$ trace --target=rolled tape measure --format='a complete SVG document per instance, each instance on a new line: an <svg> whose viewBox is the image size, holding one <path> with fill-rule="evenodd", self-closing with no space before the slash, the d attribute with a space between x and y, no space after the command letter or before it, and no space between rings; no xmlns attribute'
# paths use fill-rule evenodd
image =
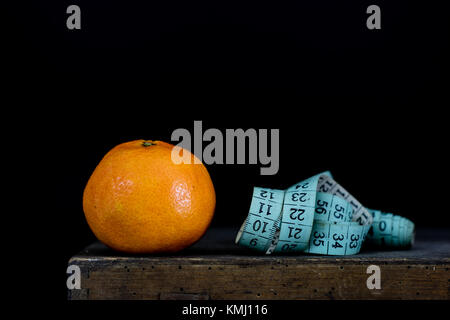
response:
<svg viewBox="0 0 450 320"><path fill-rule="evenodd" d="M415 226L413 222L406 218L390 213L384 213L378 210L368 209L373 217L373 222L367 236L367 242L370 244L383 247L410 247L414 244L415 232Z"/></svg>
<svg viewBox="0 0 450 320"><path fill-rule="evenodd" d="M248 216L239 230L236 239L236 243L268 254L282 252L303 252L330 255L349 255L358 253L368 234L372 243L390 246L406 246L413 241L414 224L410 221L401 217L382 213L376 210L369 210L364 207L349 193L333 179L329 171L311 177L284 190L272 189L255 187ZM373 223L376 227L372 230Z"/></svg>

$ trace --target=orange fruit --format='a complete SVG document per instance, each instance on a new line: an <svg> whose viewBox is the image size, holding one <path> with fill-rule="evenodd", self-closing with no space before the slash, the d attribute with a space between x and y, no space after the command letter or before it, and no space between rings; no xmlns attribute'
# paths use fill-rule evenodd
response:
<svg viewBox="0 0 450 320"><path fill-rule="evenodd" d="M201 238L207 229L213 217L216 202L214 187L207 170L203 164L194 164L194 155L185 150L192 160L190 164L176 164L172 162L171 155L173 145L159 141L137 140L117 145L105 155L92 174L85 188L83 196L83 209L88 223L95 236L102 242L115 250L132 253L176 252L191 245Z"/></svg>

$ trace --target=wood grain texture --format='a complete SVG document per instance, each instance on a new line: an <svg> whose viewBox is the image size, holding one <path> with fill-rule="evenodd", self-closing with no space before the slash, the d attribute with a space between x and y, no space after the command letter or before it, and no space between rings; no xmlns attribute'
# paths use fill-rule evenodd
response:
<svg viewBox="0 0 450 320"><path fill-rule="evenodd" d="M449 299L450 287L450 230L419 230L417 242L411 250L383 251L364 250L360 255L341 257L302 255L282 255L264 256L234 245L235 230L225 229L210 229L203 239L194 246L176 255L140 256L119 254L98 243L93 244L77 255L70 259L69 264L79 265L82 273L80 290L68 290L68 299L182 299L186 300L225 299L241 300L294 299L421 299ZM381 268L381 290L368 290L366 283L369 274L366 273L367 267L373 263Z"/></svg>

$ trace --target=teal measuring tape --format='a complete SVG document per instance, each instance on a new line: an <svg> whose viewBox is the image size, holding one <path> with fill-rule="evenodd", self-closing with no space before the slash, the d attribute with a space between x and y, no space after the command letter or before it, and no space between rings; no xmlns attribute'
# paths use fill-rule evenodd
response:
<svg viewBox="0 0 450 320"><path fill-rule="evenodd" d="M367 242L374 245L384 247L409 247L414 244L415 232L415 226L413 222L406 218L390 213L384 213L378 210L368 209L371 213L374 219L370 230L367 236Z"/></svg>
<svg viewBox="0 0 450 320"><path fill-rule="evenodd" d="M363 206L349 193L333 179L329 171L311 177L284 190L271 189L255 187L248 216L241 227L236 238L236 243L268 254L283 252L303 252L330 255L349 255L358 253L366 238L374 244L383 244L387 246L409 246L414 240L414 224L407 219L378 211L367 209Z"/></svg>

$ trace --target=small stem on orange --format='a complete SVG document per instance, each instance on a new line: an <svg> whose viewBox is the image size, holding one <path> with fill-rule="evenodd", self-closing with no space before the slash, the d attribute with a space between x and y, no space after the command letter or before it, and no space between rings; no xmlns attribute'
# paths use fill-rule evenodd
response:
<svg viewBox="0 0 450 320"><path fill-rule="evenodd" d="M151 146L156 144L151 141L144 141L142 144L142 146L146 147Z"/></svg>

